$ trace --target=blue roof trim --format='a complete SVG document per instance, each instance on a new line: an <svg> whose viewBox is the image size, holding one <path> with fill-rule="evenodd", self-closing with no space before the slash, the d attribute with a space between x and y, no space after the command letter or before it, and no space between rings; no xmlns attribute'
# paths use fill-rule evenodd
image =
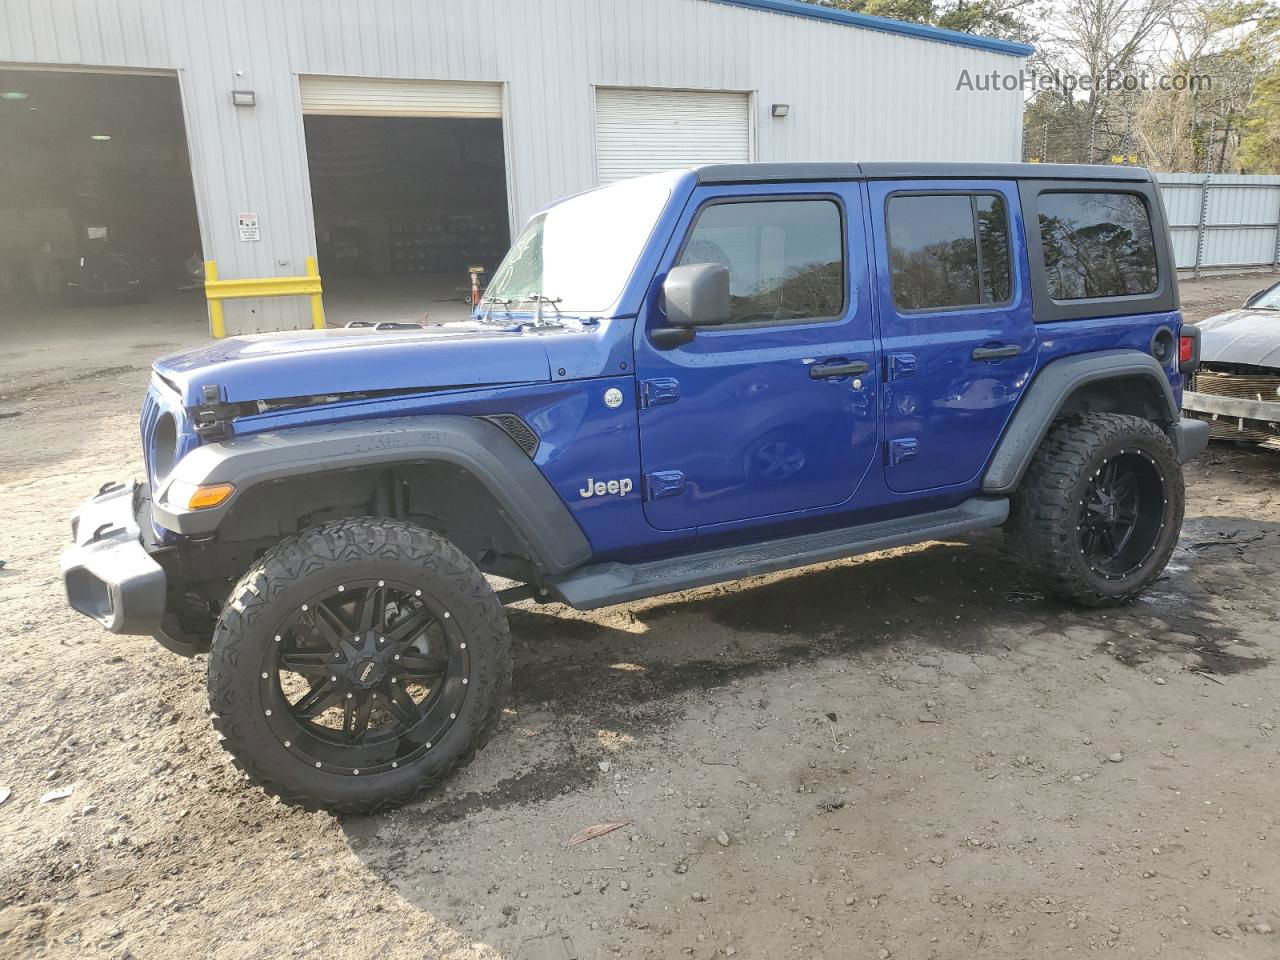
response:
<svg viewBox="0 0 1280 960"><path fill-rule="evenodd" d="M711 0L719 3L824 21L973 48L1020 57L1028 57L1036 51L1031 45L976 35L905 21L901 21L793 0Z"/></svg>

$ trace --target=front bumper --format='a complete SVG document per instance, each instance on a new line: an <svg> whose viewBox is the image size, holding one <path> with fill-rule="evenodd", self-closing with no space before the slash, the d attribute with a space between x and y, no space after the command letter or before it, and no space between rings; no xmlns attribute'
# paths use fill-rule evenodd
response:
<svg viewBox="0 0 1280 960"><path fill-rule="evenodd" d="M97 495L82 503L72 518L73 545L62 553L61 566L68 602L74 609L95 620L114 633L133 635L159 635L165 612L167 588L166 574L147 547L144 533L149 536L150 492L144 484L119 483L103 486Z"/></svg>

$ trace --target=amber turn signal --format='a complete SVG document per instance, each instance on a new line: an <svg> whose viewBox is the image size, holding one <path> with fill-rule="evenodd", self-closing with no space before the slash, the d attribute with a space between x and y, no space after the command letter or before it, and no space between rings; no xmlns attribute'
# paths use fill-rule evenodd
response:
<svg viewBox="0 0 1280 960"><path fill-rule="evenodd" d="M234 490L233 484L222 483L197 487L190 497L187 505L189 509L203 509L217 506L223 503L230 497Z"/></svg>
<svg viewBox="0 0 1280 960"><path fill-rule="evenodd" d="M228 500L234 492L234 486L229 483L221 483L198 486L175 479L170 484L164 495L164 501L172 507L179 509L199 510L219 506Z"/></svg>

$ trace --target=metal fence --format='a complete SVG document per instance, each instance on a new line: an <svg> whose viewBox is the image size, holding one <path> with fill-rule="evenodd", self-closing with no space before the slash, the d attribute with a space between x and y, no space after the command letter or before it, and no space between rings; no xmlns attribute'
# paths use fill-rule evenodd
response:
<svg viewBox="0 0 1280 960"><path fill-rule="evenodd" d="M1171 229L1177 267L1199 276L1203 270L1258 268L1280 269L1280 176L1160 173L1155 175L1159 182Z"/></svg>

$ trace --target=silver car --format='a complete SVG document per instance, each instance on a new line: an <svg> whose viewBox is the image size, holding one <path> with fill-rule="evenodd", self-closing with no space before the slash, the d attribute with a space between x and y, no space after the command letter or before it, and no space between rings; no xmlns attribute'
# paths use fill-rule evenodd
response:
<svg viewBox="0 0 1280 960"><path fill-rule="evenodd" d="M1209 421L1211 437L1255 443L1280 452L1280 286L1279 282L1252 295L1241 308L1215 315L1198 324L1202 332L1200 365L1183 396L1183 407L1188 416Z"/></svg>

